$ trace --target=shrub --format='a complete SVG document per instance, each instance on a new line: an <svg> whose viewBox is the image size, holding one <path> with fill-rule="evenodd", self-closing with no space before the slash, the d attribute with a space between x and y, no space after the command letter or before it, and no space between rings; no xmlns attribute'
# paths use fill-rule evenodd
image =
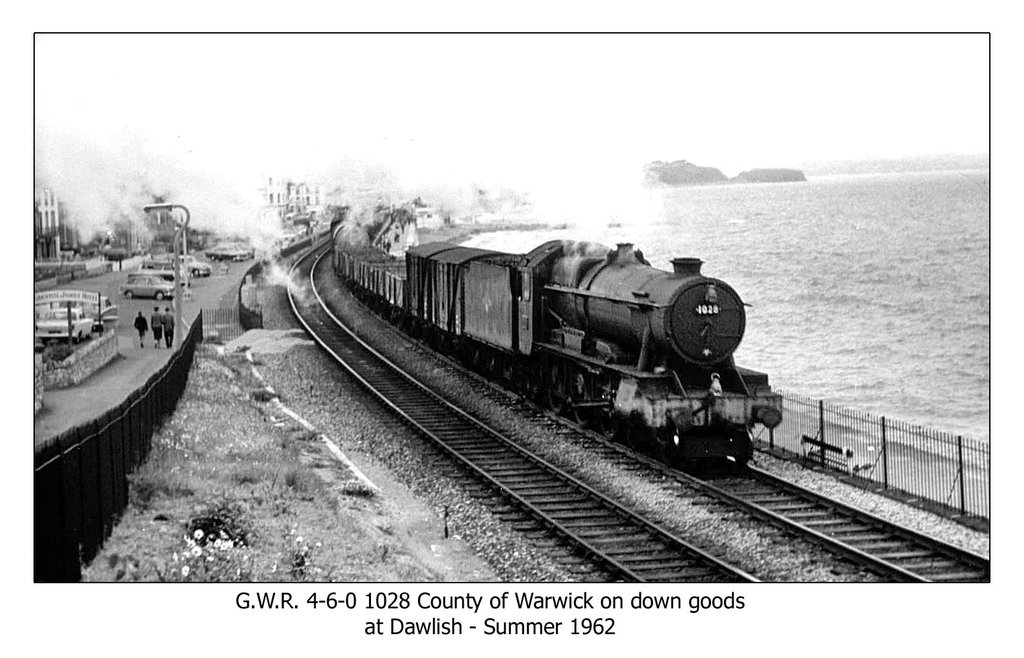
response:
<svg viewBox="0 0 1024 658"><path fill-rule="evenodd" d="M309 469L302 467L297 468L292 468L286 471L284 477L284 482L286 486L302 496L310 497L324 489L324 484L320 477Z"/></svg>
<svg viewBox="0 0 1024 658"><path fill-rule="evenodd" d="M160 496L175 498L187 497L193 495L193 490L174 477L164 472L147 472L127 476L131 485L129 490L130 504L139 509L149 509L154 499Z"/></svg>
<svg viewBox="0 0 1024 658"><path fill-rule="evenodd" d="M198 506L195 510L187 525L188 536L196 538L197 543L201 545L216 539L232 542L233 546L243 546L247 545L251 531L247 511L243 503L222 495L213 499L208 503Z"/></svg>
<svg viewBox="0 0 1024 658"><path fill-rule="evenodd" d="M64 343L52 343L44 348L42 357L44 362L60 363L69 357L73 354L73 348Z"/></svg>
<svg viewBox="0 0 1024 658"><path fill-rule="evenodd" d="M272 478L272 471L268 467L252 464L246 464L233 469L230 476L233 482L241 485L248 484L253 484L270 481Z"/></svg>

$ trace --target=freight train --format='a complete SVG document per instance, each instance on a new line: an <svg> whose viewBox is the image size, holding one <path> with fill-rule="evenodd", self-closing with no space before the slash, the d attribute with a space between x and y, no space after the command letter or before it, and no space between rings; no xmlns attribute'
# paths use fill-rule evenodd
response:
<svg viewBox="0 0 1024 658"><path fill-rule="evenodd" d="M654 268L630 243L612 249L590 243L549 241L522 255L437 242L409 248L403 260L371 248L351 246L338 225L332 232L332 260L335 273L360 300L411 335L508 388L582 424L670 464L684 466L724 460L745 464L752 455L751 431L757 426L773 430L782 420L782 400L769 386L766 374L736 366L732 357L744 334L746 315L740 296L727 282L702 275L699 258L675 258L671 272Z"/></svg>

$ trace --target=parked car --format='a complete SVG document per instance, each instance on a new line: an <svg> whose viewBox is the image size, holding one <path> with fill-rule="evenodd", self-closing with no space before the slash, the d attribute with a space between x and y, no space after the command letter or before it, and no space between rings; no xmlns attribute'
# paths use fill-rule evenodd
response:
<svg viewBox="0 0 1024 658"><path fill-rule="evenodd" d="M205 277L212 275L212 267L209 263L199 260L192 256L186 256L181 258L180 268L183 275L185 271L189 272L192 278ZM169 258L153 258L144 260L140 267L140 271L156 271L169 273L173 273L173 261Z"/></svg>
<svg viewBox="0 0 1024 658"><path fill-rule="evenodd" d="M212 266L208 263L198 259L190 255L189 256L185 256L183 260L185 265L192 277L209 277L212 273Z"/></svg>
<svg viewBox="0 0 1024 658"><path fill-rule="evenodd" d="M129 274L126 283L120 286L120 292L128 299L136 297L152 297L158 300L166 298L172 298L174 294L173 272L145 272L141 271Z"/></svg>
<svg viewBox="0 0 1024 658"><path fill-rule="evenodd" d="M233 244L220 244L205 252L207 257L213 260L228 260L238 262L254 258L254 249L245 245Z"/></svg>
<svg viewBox="0 0 1024 658"><path fill-rule="evenodd" d="M35 337L44 343L48 340L55 340L68 339L68 309L49 309L36 318L35 327ZM81 308L74 307L70 308L71 316L71 334L73 342L77 343L92 336L94 323L93 318L85 315Z"/></svg>
<svg viewBox="0 0 1024 658"><path fill-rule="evenodd" d="M149 258L142 261L140 265L139 272L150 273L159 273L173 276L174 269L172 260L167 260L160 258ZM184 267L180 271L183 276L184 273Z"/></svg>

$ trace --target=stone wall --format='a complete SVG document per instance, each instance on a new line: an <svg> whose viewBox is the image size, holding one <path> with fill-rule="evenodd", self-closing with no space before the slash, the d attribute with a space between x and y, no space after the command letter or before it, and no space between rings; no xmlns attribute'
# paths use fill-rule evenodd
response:
<svg viewBox="0 0 1024 658"><path fill-rule="evenodd" d="M78 348L70 357L59 363L49 362L44 367L44 389L57 389L76 385L117 356L117 339L116 332L112 329L101 335L94 334L92 339Z"/></svg>
<svg viewBox="0 0 1024 658"><path fill-rule="evenodd" d="M44 377L42 359L41 354L36 354L34 361L34 414L38 413L42 407L43 403Z"/></svg>
<svg viewBox="0 0 1024 658"><path fill-rule="evenodd" d="M91 278L112 272L114 263L108 262L87 266L83 262L77 270L60 274L35 281L34 286L36 292L52 289L60 285L79 280Z"/></svg>

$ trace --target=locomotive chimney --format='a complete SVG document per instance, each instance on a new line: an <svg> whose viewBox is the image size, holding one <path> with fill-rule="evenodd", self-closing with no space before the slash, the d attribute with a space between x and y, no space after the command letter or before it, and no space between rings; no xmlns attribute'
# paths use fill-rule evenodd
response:
<svg viewBox="0 0 1024 658"><path fill-rule="evenodd" d="M692 257L678 257L671 260L673 267L674 274L693 275L699 275L703 261L701 259Z"/></svg>
<svg viewBox="0 0 1024 658"><path fill-rule="evenodd" d="M617 246L615 258L615 263L626 263L635 260L633 243L617 243Z"/></svg>

